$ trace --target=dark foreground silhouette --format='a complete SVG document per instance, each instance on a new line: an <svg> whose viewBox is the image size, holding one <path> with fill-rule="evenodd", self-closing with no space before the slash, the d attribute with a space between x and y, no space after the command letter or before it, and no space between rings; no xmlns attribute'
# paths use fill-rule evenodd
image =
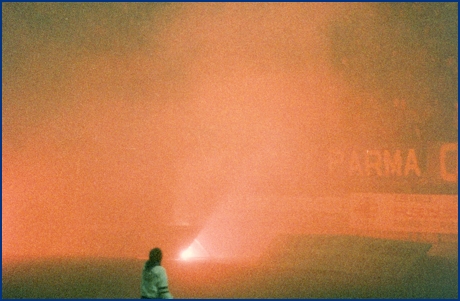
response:
<svg viewBox="0 0 460 301"><path fill-rule="evenodd" d="M168 269L170 289L175 298L389 298L458 298L458 256L441 256L426 254L427 247L422 244L417 246L401 243L394 243L381 240L353 240L337 237L326 241L290 239L279 242L258 261L250 263L234 262L218 262L206 260L188 261L167 261L163 264ZM2 273L2 298L139 298L140 276L144 259L84 258L50 258L30 261L3 262Z"/></svg>

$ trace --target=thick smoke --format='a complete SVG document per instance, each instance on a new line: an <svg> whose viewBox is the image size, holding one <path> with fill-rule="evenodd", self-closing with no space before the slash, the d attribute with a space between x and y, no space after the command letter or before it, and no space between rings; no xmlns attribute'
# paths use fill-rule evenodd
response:
<svg viewBox="0 0 460 301"><path fill-rule="evenodd" d="M449 140L454 116L443 114L453 112L457 99L457 3L394 3L170 3L3 3L2 172L3 254L47 255L92 254L115 256L144 254L162 236L172 235L171 227L181 225L204 227L219 208L271 206L287 196L302 197L306 184L313 181L312 151L315 147L354 142L355 137L367 137L372 143L382 138L395 140L397 132L390 119L395 105L403 100L411 109L431 122L420 122L424 134L436 136L441 132ZM267 218L258 216L261 226Z"/></svg>

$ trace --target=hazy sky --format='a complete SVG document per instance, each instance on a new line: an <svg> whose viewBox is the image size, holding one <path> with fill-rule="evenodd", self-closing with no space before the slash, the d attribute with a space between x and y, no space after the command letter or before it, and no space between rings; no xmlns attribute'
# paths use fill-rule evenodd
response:
<svg viewBox="0 0 460 301"><path fill-rule="evenodd" d="M2 3L2 10L2 235L2 254L31 255L94 254L105 255L136 255L145 254L164 229L159 225L204 224L217 205L233 199L254 201L269 195L296 195L308 176L309 148L318 143L348 142L346 137L359 136L374 137L393 132L391 118L394 104L402 99L419 115L433 116L432 111L446 117L436 123L438 132L452 132L453 114L457 100L458 3L103 3Z"/></svg>

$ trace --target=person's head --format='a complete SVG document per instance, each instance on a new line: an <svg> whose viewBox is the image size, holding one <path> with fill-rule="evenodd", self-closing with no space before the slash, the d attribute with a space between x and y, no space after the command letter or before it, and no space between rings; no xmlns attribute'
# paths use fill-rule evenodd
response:
<svg viewBox="0 0 460 301"><path fill-rule="evenodd" d="M162 257L162 252L160 248L155 248L151 250L149 254L149 260L152 262L156 262L161 263Z"/></svg>

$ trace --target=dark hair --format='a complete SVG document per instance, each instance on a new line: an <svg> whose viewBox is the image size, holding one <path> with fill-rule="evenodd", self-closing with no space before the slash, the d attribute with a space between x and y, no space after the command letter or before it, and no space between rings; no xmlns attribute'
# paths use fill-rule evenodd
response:
<svg viewBox="0 0 460 301"><path fill-rule="evenodd" d="M161 265L162 256L162 252L160 248L155 248L151 250L149 254L149 260L146 262L145 267L148 269L158 265Z"/></svg>

